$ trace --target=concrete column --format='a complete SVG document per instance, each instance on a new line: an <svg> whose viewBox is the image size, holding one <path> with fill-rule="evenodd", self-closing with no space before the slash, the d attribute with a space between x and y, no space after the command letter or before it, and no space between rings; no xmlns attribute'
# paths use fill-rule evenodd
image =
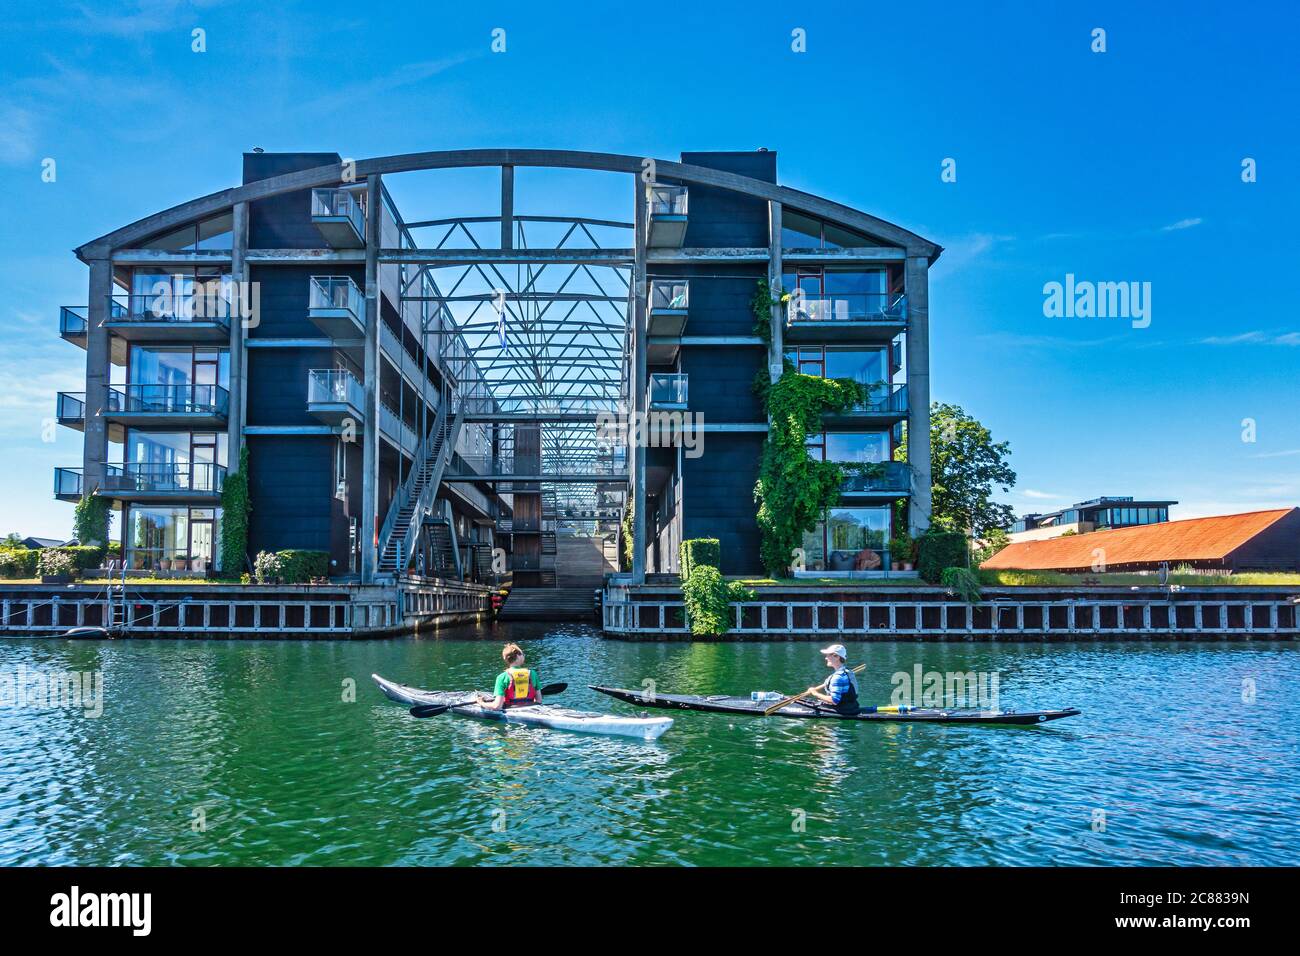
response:
<svg viewBox="0 0 1300 956"><path fill-rule="evenodd" d="M243 429L246 424L246 378L245 322L256 322L258 317L244 318L242 309L248 308L255 299L245 284L250 281L246 260L248 245L248 203L240 202L233 205L231 282L235 284L236 301L243 307L230 315L228 435L228 465L232 470L238 466L243 439Z"/></svg>
<svg viewBox="0 0 1300 956"><path fill-rule="evenodd" d="M513 249L514 197L514 167L510 165L502 165L501 170L501 241L500 245L502 249Z"/></svg>
<svg viewBox="0 0 1300 956"><path fill-rule="evenodd" d="M783 208L781 202L769 201L770 250L768 280L771 291L775 294L781 287L783 271L783 259L782 230ZM779 368L783 361L784 345L783 347L784 309L780 304L774 304L771 310L771 342L768 352L768 362L771 381L775 382L780 376Z"/></svg>
<svg viewBox="0 0 1300 956"><path fill-rule="evenodd" d="M83 456L83 495L90 495L103 484L108 453L108 430L103 414L108 405L111 335L104 325L109 316L110 298L113 289L111 259L90 260L87 319L86 395Z"/></svg>
<svg viewBox="0 0 1300 956"><path fill-rule="evenodd" d="M631 289L633 298L630 318L633 324L633 334L631 388L631 413L635 415L643 413L647 405L647 291L646 266L647 204L646 185L639 176L634 176L635 226L635 247ZM638 441L633 446L629 455L632 483L631 496L634 503L632 576L635 584L644 582L646 570L646 512L645 451L644 442Z"/></svg>
<svg viewBox="0 0 1300 956"><path fill-rule="evenodd" d="M376 175L367 179L367 209L365 277L365 298L364 397L362 501L361 518L362 552L361 571L363 584L374 581L378 565L377 538L379 527L378 508L379 428L379 315L380 301L378 255L380 246L382 197L381 178Z"/></svg>
<svg viewBox="0 0 1300 956"><path fill-rule="evenodd" d="M930 526L931 508L931 474L928 298L928 259L923 256L909 256L906 261L905 284L908 306L908 328L906 336L907 379L909 408L908 419L908 457L912 472L912 491L909 514L909 532L914 536L922 533Z"/></svg>

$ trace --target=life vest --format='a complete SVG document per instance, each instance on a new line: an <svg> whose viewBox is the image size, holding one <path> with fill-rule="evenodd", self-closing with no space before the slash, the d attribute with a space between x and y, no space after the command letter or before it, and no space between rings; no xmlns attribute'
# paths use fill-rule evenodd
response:
<svg viewBox="0 0 1300 956"><path fill-rule="evenodd" d="M533 682L531 669L526 668L507 668L506 673L510 679L507 683L504 699L507 706L525 702L535 702L537 698L537 690Z"/></svg>
<svg viewBox="0 0 1300 956"><path fill-rule="evenodd" d="M829 694L832 681L841 671L848 677L848 688L842 692L840 702L834 706L838 712L851 714L859 711L860 707L858 697L858 687L856 674L845 666L841 666L824 684L824 688Z"/></svg>

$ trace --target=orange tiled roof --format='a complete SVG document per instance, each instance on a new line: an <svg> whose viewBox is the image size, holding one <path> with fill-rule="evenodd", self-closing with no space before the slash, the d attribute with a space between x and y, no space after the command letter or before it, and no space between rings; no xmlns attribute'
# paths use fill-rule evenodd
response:
<svg viewBox="0 0 1300 956"><path fill-rule="evenodd" d="M1139 563L1220 560L1280 519L1297 509L1280 509L1173 521L1155 524L1010 544L983 564L982 568L1016 570L1047 570L1091 567L1096 559L1093 549L1104 548L1104 562L1111 567Z"/></svg>

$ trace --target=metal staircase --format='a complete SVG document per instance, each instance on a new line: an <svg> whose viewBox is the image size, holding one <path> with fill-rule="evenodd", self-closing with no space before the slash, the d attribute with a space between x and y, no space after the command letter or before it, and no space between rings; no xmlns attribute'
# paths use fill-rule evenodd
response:
<svg viewBox="0 0 1300 956"><path fill-rule="evenodd" d="M406 572L423 516L431 511L444 473L463 425L465 412L464 405L453 395L441 408L434 426L416 451L416 463L407 479L398 490L390 506L379 536L378 574L388 576L398 576ZM454 417L448 422L448 415L454 413Z"/></svg>

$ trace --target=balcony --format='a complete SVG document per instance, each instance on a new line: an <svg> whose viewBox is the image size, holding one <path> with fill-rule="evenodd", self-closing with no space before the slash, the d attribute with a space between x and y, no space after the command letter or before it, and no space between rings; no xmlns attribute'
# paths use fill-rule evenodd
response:
<svg viewBox="0 0 1300 956"><path fill-rule="evenodd" d="M308 372L307 399L307 411L326 424L338 427L348 421L358 424L364 421L365 397L364 386L346 369L313 369Z"/></svg>
<svg viewBox="0 0 1300 956"><path fill-rule="evenodd" d="M908 414L908 394L906 384L889 384L880 383L868 387L868 396L865 402L854 406L842 413L823 415L824 424L831 427L861 425L869 422L875 424L891 424L904 420Z"/></svg>
<svg viewBox="0 0 1300 956"><path fill-rule="evenodd" d="M308 318L327 335L334 339L354 339L365 335L365 300L363 292L351 278L344 276L312 276L310 286L308 308Z"/></svg>
<svg viewBox="0 0 1300 956"><path fill-rule="evenodd" d="M108 389L108 406L103 415L108 421L133 426L156 426L190 428L220 428L225 426L228 414L229 396L227 389L217 385L191 384L187 385L131 384L123 386L113 386Z"/></svg>
<svg viewBox="0 0 1300 956"><path fill-rule="evenodd" d="M82 478L82 469L78 467L56 467L54 473L54 497L59 500L76 502L81 500L83 483Z"/></svg>
<svg viewBox="0 0 1300 956"><path fill-rule="evenodd" d="M140 502L160 502L172 500L219 500L227 470L224 466L211 463L141 463L107 464L104 485L99 489L99 494L121 500Z"/></svg>
<svg viewBox="0 0 1300 956"><path fill-rule="evenodd" d="M416 430L405 422L398 411L381 402L379 406L379 418L380 432L398 449L409 456L413 456L420 446L420 440Z"/></svg>
<svg viewBox="0 0 1300 956"><path fill-rule="evenodd" d="M650 376L648 406L650 410L683 410L687 409L688 391L688 375L681 373L655 373Z"/></svg>
<svg viewBox="0 0 1300 956"><path fill-rule="evenodd" d="M366 217L364 207L353 191L341 189L314 189L312 193L311 212L312 222L332 249L359 249L365 247Z"/></svg>
<svg viewBox="0 0 1300 956"><path fill-rule="evenodd" d="M56 404L56 419L58 423L80 431L84 431L85 419L85 392L58 392Z"/></svg>
<svg viewBox="0 0 1300 956"><path fill-rule="evenodd" d="M192 343L228 343L230 334L231 303L224 291L228 286L213 283L219 287L215 289L205 285L190 292L114 296L111 300L110 315L104 326L124 340L133 341Z"/></svg>
<svg viewBox="0 0 1300 956"><path fill-rule="evenodd" d="M906 330L908 316L906 295L902 293L845 293L817 297L800 294L793 295L786 305L786 321L785 340L789 342L889 341Z"/></svg>
<svg viewBox="0 0 1300 956"><path fill-rule="evenodd" d="M59 334L64 340L72 343L83 349L87 348L87 334L89 326L88 307L82 306L62 306L59 315ZM110 358L113 364L124 366L126 362L126 347L123 341L113 337L111 343L111 353ZM125 308L120 302L110 302L110 318L118 318L125 314Z"/></svg>
<svg viewBox="0 0 1300 956"><path fill-rule="evenodd" d="M648 188L648 213L647 246L651 248L682 248L688 221L688 187L657 184L651 184Z"/></svg>
<svg viewBox="0 0 1300 956"><path fill-rule="evenodd" d="M911 495L911 471L908 462L887 461L873 464L852 464L844 466L848 475L841 487L841 495L858 499L894 499Z"/></svg>

